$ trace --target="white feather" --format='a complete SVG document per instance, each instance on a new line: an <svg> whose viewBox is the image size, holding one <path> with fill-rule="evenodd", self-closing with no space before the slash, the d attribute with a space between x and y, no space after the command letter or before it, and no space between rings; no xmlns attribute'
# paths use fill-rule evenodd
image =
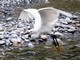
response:
<svg viewBox="0 0 80 60"><path fill-rule="evenodd" d="M39 30L40 29L42 24L41 23L41 19L40 14L39 14L37 9L24 9L21 13L19 17L19 19L26 21L29 21L29 18L32 17L35 19L34 28L29 31L34 31L34 32Z"/></svg>
<svg viewBox="0 0 80 60"><path fill-rule="evenodd" d="M68 17L72 17L72 14L69 13L61 10L56 9L52 7L45 7L47 8L43 8L36 10L38 9L24 9L21 13L19 19L27 21L29 21L28 18L29 17L34 17L35 19L35 21L34 28L28 31L30 31L40 33L46 32L48 32L46 33L51 32L51 30L55 24L58 20L59 18L59 14L62 14Z"/></svg>

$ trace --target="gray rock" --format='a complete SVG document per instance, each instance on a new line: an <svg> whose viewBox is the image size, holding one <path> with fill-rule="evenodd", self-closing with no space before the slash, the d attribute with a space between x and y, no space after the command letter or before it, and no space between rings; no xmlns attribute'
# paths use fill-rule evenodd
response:
<svg viewBox="0 0 80 60"><path fill-rule="evenodd" d="M80 48L80 44L78 44L74 46L76 46L76 47Z"/></svg>
<svg viewBox="0 0 80 60"><path fill-rule="evenodd" d="M12 17L9 17L5 20L10 21L12 20Z"/></svg>

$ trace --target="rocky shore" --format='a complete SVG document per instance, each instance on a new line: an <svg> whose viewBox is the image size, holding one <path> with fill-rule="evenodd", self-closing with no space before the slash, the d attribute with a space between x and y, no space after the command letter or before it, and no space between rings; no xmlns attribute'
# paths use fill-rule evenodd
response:
<svg viewBox="0 0 80 60"><path fill-rule="evenodd" d="M80 51L80 15L79 15L80 13L76 14L78 13L75 14L79 17L77 17L78 19L75 18L73 19L66 18L64 22L63 20L65 19L59 19L55 26L54 28L53 26L53 30L56 31L57 31L63 34L64 36L61 38L62 40L65 44L66 45L60 45L61 49L62 49L61 53L57 53L55 48L53 45L49 45L45 44L43 47L43 44L39 45L34 45L36 46L32 49L27 46L26 47L24 43L24 45L19 47L20 48L15 47L17 48L13 47L6 48L1 44L5 43L6 40L7 42L7 43L11 43L7 40L14 39L12 40L16 39L13 37L17 37L17 40L18 38L20 42L22 38L25 39L29 38L27 37L29 36L25 33L28 33L27 30L33 28L33 23L28 23L22 22L19 20L18 19L19 15L21 11L24 7L23 6L23 2L21 6L9 5L3 5L5 6L0 5L0 45L1 43L0 52L0 59L3 60L15 60L13 59L18 60L80 60L80 53L79 55ZM65 18L65 16L63 15L60 16L63 18ZM27 41L26 39L25 41ZM8 45L10 44L6 44ZM28 6L27 7L28 9Z"/></svg>

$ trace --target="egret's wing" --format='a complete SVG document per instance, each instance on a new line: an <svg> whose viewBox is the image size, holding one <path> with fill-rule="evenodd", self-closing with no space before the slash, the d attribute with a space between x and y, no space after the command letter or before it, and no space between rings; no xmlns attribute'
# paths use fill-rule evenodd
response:
<svg viewBox="0 0 80 60"><path fill-rule="evenodd" d="M35 19L34 28L30 30L28 31L38 31L41 27L42 23L41 25L41 17L37 9L24 9L21 13L19 17L19 19L26 21L30 20L27 18L33 17L34 21Z"/></svg>
<svg viewBox="0 0 80 60"><path fill-rule="evenodd" d="M47 31L47 33L50 29L51 31L52 26L56 24L55 23L58 21L60 14L62 14L70 18L71 17L72 17L74 16L70 13L57 9L56 9L52 7L48 7L39 9L38 10L41 16L42 22L42 26L41 31L44 31L42 32Z"/></svg>
<svg viewBox="0 0 80 60"><path fill-rule="evenodd" d="M39 9L38 10L41 16L42 22L42 26L41 31L44 32L44 31L48 32L50 30L52 30L50 29L54 26L52 25L56 25L55 24L58 19L59 14L54 8L48 7L47 8L43 8Z"/></svg>
<svg viewBox="0 0 80 60"><path fill-rule="evenodd" d="M26 21L29 21L29 18L34 17L35 23L34 24L34 28L28 31L38 32L41 31L42 32L46 32L50 31L53 26L54 24L55 26L56 21L58 21L60 13L61 14L62 14L69 17L72 17L72 14L69 13L61 10L56 9L52 7L45 7L47 8L43 8L36 10L38 9L24 9L21 13L19 17L19 19Z"/></svg>
<svg viewBox="0 0 80 60"><path fill-rule="evenodd" d="M58 19L59 19L59 15L62 14L69 17L73 17L73 15L72 14L58 9L51 7L48 7L39 9L38 10L41 16L43 24L46 23L47 24L51 24L49 25L53 24L53 26Z"/></svg>
<svg viewBox="0 0 80 60"><path fill-rule="evenodd" d="M56 10L58 13L63 15L73 20L76 19L78 19L78 16L72 14L68 12L57 9Z"/></svg>
<svg viewBox="0 0 80 60"><path fill-rule="evenodd" d="M46 26L51 25L55 24L55 23L58 19L59 13L52 8L42 8L37 10L39 11L39 12L41 16L43 25L48 25Z"/></svg>
<svg viewBox="0 0 80 60"><path fill-rule="evenodd" d="M34 32L39 30L40 29L42 24L41 23L41 17L37 9L29 9L25 10L28 11L34 18L35 19L34 28L29 31L34 31Z"/></svg>
<svg viewBox="0 0 80 60"><path fill-rule="evenodd" d="M20 20L25 22L29 21L28 12L24 10L20 13L20 15L18 19L20 19Z"/></svg>
<svg viewBox="0 0 80 60"><path fill-rule="evenodd" d="M57 9L55 10L60 14L62 14L68 17L73 17L73 15L71 13L64 11Z"/></svg>

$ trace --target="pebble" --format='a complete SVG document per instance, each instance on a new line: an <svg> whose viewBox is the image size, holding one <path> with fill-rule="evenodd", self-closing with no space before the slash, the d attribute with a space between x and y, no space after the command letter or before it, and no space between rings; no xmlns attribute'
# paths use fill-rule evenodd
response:
<svg viewBox="0 0 80 60"><path fill-rule="evenodd" d="M80 44L78 44L74 46L76 46L76 47L80 48Z"/></svg>
<svg viewBox="0 0 80 60"><path fill-rule="evenodd" d="M77 27L80 27L80 24L76 24Z"/></svg>
<svg viewBox="0 0 80 60"><path fill-rule="evenodd" d="M47 60L53 60L55 59L48 58L44 58Z"/></svg>

